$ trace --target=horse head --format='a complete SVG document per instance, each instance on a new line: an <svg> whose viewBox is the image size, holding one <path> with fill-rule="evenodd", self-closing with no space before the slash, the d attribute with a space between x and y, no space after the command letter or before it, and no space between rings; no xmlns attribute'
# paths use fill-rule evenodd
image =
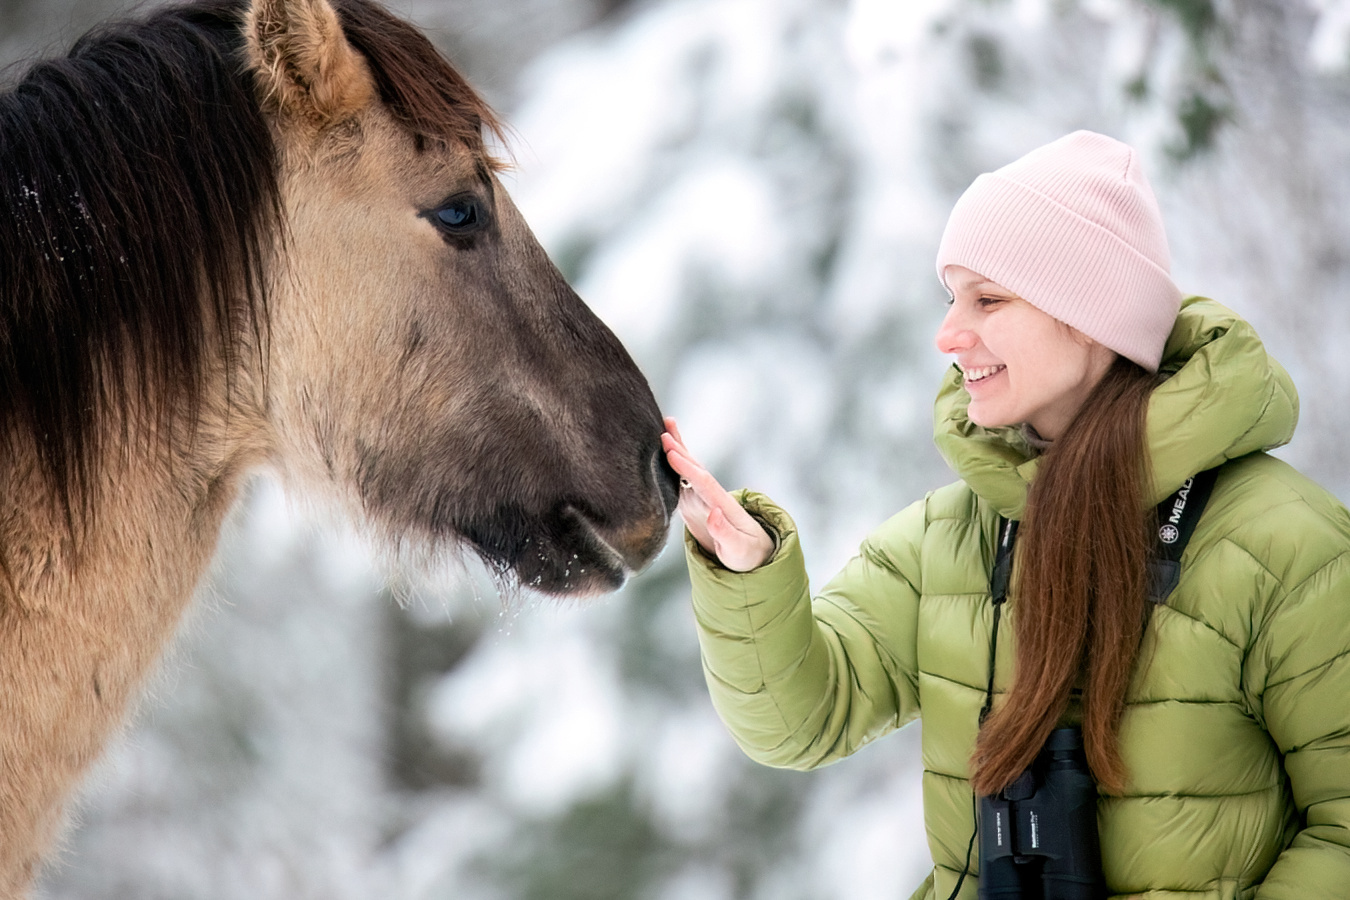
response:
<svg viewBox="0 0 1350 900"><path fill-rule="evenodd" d="M348 501L395 547L466 542L496 569L544 592L581 593L617 587L661 547L675 502L675 481L658 446L662 420L647 383L623 347L563 280L504 191L483 131L500 133L492 114L419 31L364 0L253 0L245 26L246 55L278 151L283 222L267 277L268 328L265 409L285 472Z"/></svg>
<svg viewBox="0 0 1350 900"><path fill-rule="evenodd" d="M543 592L581 594L614 588L660 549L675 504L676 480L660 451L661 418L647 383L620 344L567 286L508 199L483 136L497 127L490 111L420 33L370 0L198 0L94 31L66 56L36 62L0 99L0 471L0 783L0 898L21 896L57 826L62 799L107 739L207 567L225 516L248 470L271 462L294 482L337 498L396 550L472 547L498 571Z"/></svg>

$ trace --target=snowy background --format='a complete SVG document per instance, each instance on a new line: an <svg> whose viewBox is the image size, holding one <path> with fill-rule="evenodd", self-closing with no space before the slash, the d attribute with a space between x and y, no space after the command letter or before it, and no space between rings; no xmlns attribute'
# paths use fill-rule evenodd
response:
<svg viewBox="0 0 1350 900"><path fill-rule="evenodd" d="M1303 424L1283 456L1349 499L1350 388L1341 368L1350 316L1350 1L1313 0L397 0L484 92L514 128L508 187L561 268L630 348L693 447L728 485L755 485L796 514L815 578L831 575L870 527L950 477L930 443L930 405L944 362L930 343L944 306L931 264L947 209L972 178L1076 127L1107 131L1140 147L1169 224L1177 283L1231 305L1252 320L1302 389ZM678 545L618 595L584 606L501 598L475 570L391 589L362 546L338 525L306 519L263 477L236 511L215 567L124 737L90 778L39 898L517 900L877 900L906 897L930 865L921 825L917 724L817 773L778 772L749 764L724 734L705 696ZM120 5L82 0L0 0L0 56L8 60L57 49Z"/></svg>

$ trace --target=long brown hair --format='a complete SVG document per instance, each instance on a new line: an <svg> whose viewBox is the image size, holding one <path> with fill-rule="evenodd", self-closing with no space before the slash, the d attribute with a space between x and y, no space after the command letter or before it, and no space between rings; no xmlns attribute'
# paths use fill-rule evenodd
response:
<svg viewBox="0 0 1350 900"><path fill-rule="evenodd" d="M1157 378L1126 358L1119 356L1087 399L1066 432L1047 450L1031 488L1017 544L1013 596L1016 612L1016 652L1014 680L1004 702L981 727L973 760L973 786L982 796L1003 789L1029 766L1064 712L1080 673L1084 678L1082 726L1088 762L1098 783L1111 793L1123 792L1126 775L1118 746L1118 731L1147 616L1148 562L1153 549L1152 511L1144 506L1143 487L1149 474L1144 432L1146 406Z"/></svg>

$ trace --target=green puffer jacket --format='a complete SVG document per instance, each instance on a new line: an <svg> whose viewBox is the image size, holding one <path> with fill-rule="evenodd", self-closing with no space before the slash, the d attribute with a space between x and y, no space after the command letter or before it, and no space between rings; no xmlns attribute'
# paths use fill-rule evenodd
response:
<svg viewBox="0 0 1350 900"><path fill-rule="evenodd" d="M1125 796L1099 799L1104 873L1112 895L1175 900L1350 898L1350 515L1336 499L1264 450L1289 441L1298 415L1293 383L1244 321L1211 300L1189 299L1165 349L1164 370L1173 374L1155 390L1146 421L1154 474L1153 502L1161 501L1197 471L1223 464L1212 497L1185 552L1180 586L1151 616L1121 729L1121 748L1131 779ZM945 900L956 884L975 825L967 773L986 683L992 611L988 587L998 515L1019 518L1036 465L1033 452L1014 429L986 430L968 423L959 373L946 378L936 408L937 443L963 481L935 491L877 528L851 562L812 599L794 525L785 513L759 494L744 493L741 501L776 533L778 548L765 566L744 575L727 571L686 542L707 681L719 712L744 750L765 764L806 769L834 761L923 714L924 808L934 872L913 897ZM1014 629L1006 620L997 646L996 691L1010 683ZM958 897L976 898L976 880L968 876Z"/></svg>

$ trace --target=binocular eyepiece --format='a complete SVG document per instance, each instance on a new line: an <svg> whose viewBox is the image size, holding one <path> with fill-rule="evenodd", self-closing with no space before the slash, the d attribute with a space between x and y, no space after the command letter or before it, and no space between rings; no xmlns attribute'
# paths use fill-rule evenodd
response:
<svg viewBox="0 0 1350 900"><path fill-rule="evenodd" d="M1081 733L1077 728L1067 727L1054 730L1030 768L1001 793L980 799L979 826L980 863L978 897L982 900L1101 900L1107 896L1102 868L1097 825L1097 788L1086 761Z"/></svg>

